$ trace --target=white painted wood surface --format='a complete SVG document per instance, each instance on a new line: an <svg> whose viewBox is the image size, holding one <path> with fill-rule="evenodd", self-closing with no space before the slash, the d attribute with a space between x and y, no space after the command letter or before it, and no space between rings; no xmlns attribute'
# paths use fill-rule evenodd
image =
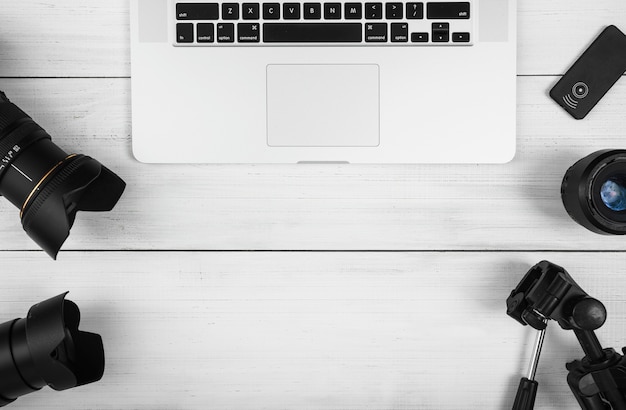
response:
<svg viewBox="0 0 626 410"><path fill-rule="evenodd" d="M588 292L606 303L610 321L598 332L605 345L619 348L626 343L626 265L623 252L626 239L591 234L571 221L560 204L559 187L565 170L578 159L600 148L623 148L626 141L626 82L621 81L584 122L571 119L546 96L548 90L604 25L613 24L626 28L626 3L621 0L519 0L518 155L505 166L411 165L399 166L209 165L161 166L136 163L130 151L130 95L127 0L0 0L0 88L45 127L61 147L94 156L128 181L127 191L113 213L80 215L58 262L51 262L26 236L19 225L18 210L0 200L0 321L24 316L32 304L67 290L83 311L84 329L103 333L107 349L107 372L100 383L60 393L44 391L18 399L13 409L509 409L519 378L526 370L533 334L504 315L504 299L530 266L544 258L562 264ZM552 325L539 369L540 389L536 409L573 409L576 405L565 383L565 362L582 356L573 335ZM283 250L349 250L355 252L287 252ZM371 250L421 252L375 252Z"/></svg>
<svg viewBox="0 0 626 410"><path fill-rule="evenodd" d="M575 253L382 253L184 252L69 252L56 264L23 252L2 253L3 285L0 289L0 307L4 318L23 317L33 303L71 288L69 298L81 307L83 329L101 332L107 349L107 369L102 382L60 393L45 390L22 397L10 409L388 409L505 409L511 406L520 376L526 373L534 332L505 316L505 299L529 267L543 258L565 265L581 286L608 306L609 322L597 333L604 345L619 348L626 343L626 279L623 253L579 254ZM551 322L537 376L541 384L536 409L574 409L576 404L566 385L565 362L582 357L574 335Z"/></svg>

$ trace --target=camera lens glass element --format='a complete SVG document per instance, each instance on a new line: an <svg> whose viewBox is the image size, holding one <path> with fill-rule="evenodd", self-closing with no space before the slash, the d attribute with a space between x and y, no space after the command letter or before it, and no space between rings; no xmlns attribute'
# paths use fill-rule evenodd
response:
<svg viewBox="0 0 626 410"><path fill-rule="evenodd" d="M600 191L601 199L606 206L613 211L620 212L626 210L626 189L622 181L616 178L612 178L608 180L601 186Z"/></svg>
<svg viewBox="0 0 626 410"><path fill-rule="evenodd" d="M591 231L604 234L626 234L626 150L603 150L594 153L576 162L565 174L561 188L562 201L569 215L577 222Z"/></svg>
<svg viewBox="0 0 626 410"><path fill-rule="evenodd" d="M24 231L54 259L67 237L74 222L77 211L109 211L115 206L125 188L124 181L93 158L79 154L68 154L53 143L49 134L13 103L0 90L0 193L19 209Z"/></svg>

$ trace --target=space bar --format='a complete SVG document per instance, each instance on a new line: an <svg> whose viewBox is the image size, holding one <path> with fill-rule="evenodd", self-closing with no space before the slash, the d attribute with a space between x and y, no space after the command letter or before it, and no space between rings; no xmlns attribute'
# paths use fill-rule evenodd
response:
<svg viewBox="0 0 626 410"><path fill-rule="evenodd" d="M299 42L303 43L312 42L322 43L345 42L362 42L362 23L263 23L263 41L267 43L282 43Z"/></svg>

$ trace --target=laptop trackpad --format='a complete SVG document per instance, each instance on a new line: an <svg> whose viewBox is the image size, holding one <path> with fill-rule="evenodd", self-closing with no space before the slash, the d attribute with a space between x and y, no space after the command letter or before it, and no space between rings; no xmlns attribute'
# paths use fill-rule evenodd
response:
<svg viewBox="0 0 626 410"><path fill-rule="evenodd" d="M352 146L371 147L379 145L379 66L374 64L367 65L267 65L267 123L268 145L279 147L348 147Z"/></svg>

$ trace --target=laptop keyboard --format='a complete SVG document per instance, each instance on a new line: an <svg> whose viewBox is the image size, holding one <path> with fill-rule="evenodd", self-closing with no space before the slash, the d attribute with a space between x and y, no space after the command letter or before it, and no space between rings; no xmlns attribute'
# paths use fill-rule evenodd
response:
<svg viewBox="0 0 626 410"><path fill-rule="evenodd" d="M393 2L318 2L224 3L210 2L176 3L175 46L204 46L305 45L436 45L472 45L473 13L471 2Z"/></svg>

